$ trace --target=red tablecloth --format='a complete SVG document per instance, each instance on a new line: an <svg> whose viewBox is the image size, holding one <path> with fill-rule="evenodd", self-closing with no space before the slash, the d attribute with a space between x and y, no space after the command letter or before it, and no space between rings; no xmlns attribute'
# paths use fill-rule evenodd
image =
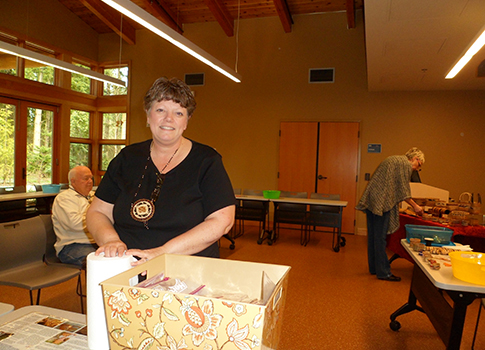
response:
<svg viewBox="0 0 485 350"><path fill-rule="evenodd" d="M473 250L477 252L485 252L485 226L454 226L450 227L434 222L424 220L419 217L412 216L404 214L400 214L400 228L394 233L387 236L387 248L401 257L413 262L413 260L405 250L400 243L402 239L406 238L405 224L432 226L447 227L453 230L452 241L466 245L470 245Z"/></svg>

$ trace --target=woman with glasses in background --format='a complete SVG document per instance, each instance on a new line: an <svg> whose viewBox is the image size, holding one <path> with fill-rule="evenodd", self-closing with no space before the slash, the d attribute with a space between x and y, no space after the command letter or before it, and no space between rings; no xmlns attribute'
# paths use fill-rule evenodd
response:
<svg viewBox="0 0 485 350"><path fill-rule="evenodd" d="M144 97L144 107L153 139L125 147L111 162L96 192L96 196L87 213L87 225L99 247L96 254L104 253L108 257L129 254L140 259L132 265L142 263L159 255L166 253L219 257L218 240L232 228L235 214L235 199L231 183L223 165L221 156L212 148L186 138L183 134L196 107L196 103L188 85L177 79L169 79L163 77L156 80Z"/></svg>
<svg viewBox="0 0 485 350"><path fill-rule="evenodd" d="M425 160L423 152L417 148L412 148L404 155L391 156L382 161L372 176L356 208L365 212L367 217L368 255L369 272L381 280L397 282L402 279L392 274L388 257L386 251L386 236L398 230L399 226L399 206L402 201L406 201L418 215L422 215L424 210L411 199L410 183L412 172L420 169Z"/></svg>

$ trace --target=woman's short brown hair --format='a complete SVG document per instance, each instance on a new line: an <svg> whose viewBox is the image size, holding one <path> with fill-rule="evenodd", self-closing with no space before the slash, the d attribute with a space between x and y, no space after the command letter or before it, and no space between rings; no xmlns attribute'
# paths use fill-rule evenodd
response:
<svg viewBox="0 0 485 350"><path fill-rule="evenodd" d="M182 81L176 78L168 79L165 77L161 77L156 80L146 94L144 98L144 109L148 112L154 102L167 101L172 101L177 103L188 110L188 116L191 117L196 107L196 101L189 87Z"/></svg>

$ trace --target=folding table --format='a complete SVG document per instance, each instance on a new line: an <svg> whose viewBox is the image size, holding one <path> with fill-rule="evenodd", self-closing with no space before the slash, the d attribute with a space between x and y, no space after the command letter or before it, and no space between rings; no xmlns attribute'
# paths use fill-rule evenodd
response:
<svg viewBox="0 0 485 350"><path fill-rule="evenodd" d="M438 270L433 270L423 259L419 254L411 249L409 244L406 239L402 239L401 244L414 261L414 267L408 300L405 304L393 313L390 317L390 328L395 331L400 330L401 324L395 319L401 315L416 310L426 313L443 342L448 350L454 349L459 350L461 341L467 308L476 298L485 298L485 285L474 284L462 281L454 277L451 266L443 266ZM452 299L453 305L450 304L443 294L443 290ZM416 305L418 300L421 306Z"/></svg>

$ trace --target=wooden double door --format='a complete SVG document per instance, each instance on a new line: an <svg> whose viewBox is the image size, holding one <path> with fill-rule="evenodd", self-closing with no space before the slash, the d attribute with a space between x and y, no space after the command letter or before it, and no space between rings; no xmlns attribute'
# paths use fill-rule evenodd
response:
<svg viewBox="0 0 485 350"><path fill-rule="evenodd" d="M355 217L356 195L358 176L359 150L359 122L282 122L280 126L280 145L278 186L279 190L313 193L340 194L341 200L348 201L348 206L343 210L342 233L355 233Z"/></svg>

